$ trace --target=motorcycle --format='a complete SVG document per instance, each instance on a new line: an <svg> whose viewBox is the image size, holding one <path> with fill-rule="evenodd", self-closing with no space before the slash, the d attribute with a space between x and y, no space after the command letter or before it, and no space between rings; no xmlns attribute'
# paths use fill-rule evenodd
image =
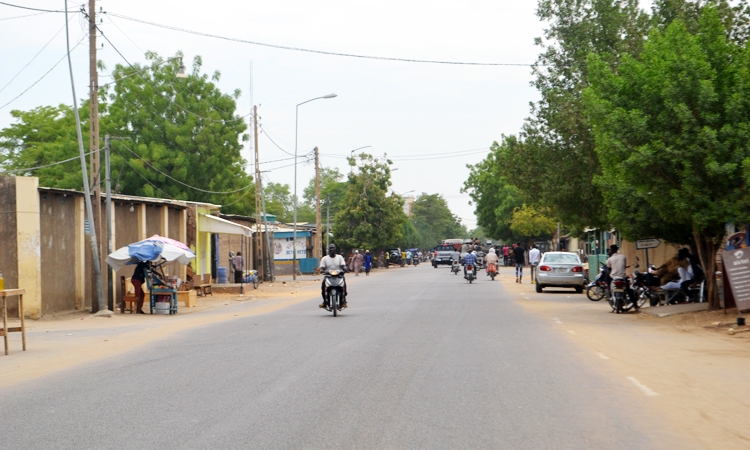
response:
<svg viewBox="0 0 750 450"><path fill-rule="evenodd" d="M648 300L650 306L654 306L659 303L659 299L653 288L659 286L660 282L659 278L650 273L643 273L638 270L639 266L636 264L633 276L633 287L637 301L638 307L642 307ZM651 265L650 270L655 270L655 266Z"/></svg>
<svg viewBox="0 0 750 450"><path fill-rule="evenodd" d="M496 275L497 275L497 271L495 263L489 263L486 270L487 273L490 277L493 282Z"/></svg>
<svg viewBox="0 0 750 450"><path fill-rule="evenodd" d="M586 296L592 301L598 301L605 297L609 297L610 281L611 283L610 274L610 269L604 264L600 263L601 267L599 272L595 279L586 286Z"/></svg>
<svg viewBox="0 0 750 450"><path fill-rule="evenodd" d="M470 285L476 277L475 270L475 266L471 264L467 264L469 265L466 265L466 276L465 278L469 281Z"/></svg>
<svg viewBox="0 0 750 450"><path fill-rule="evenodd" d="M330 312L332 312L334 317L336 317L341 308L343 301L345 284L344 271L333 269L327 271L325 274L325 282L326 296L325 309Z"/></svg>
<svg viewBox="0 0 750 450"><path fill-rule="evenodd" d="M485 268L485 253L481 250L477 252L477 256L476 267L479 271L480 270Z"/></svg>
<svg viewBox="0 0 750 450"><path fill-rule="evenodd" d="M451 271L455 274L457 275L460 272L461 268L460 262L456 260L453 260L451 267Z"/></svg>

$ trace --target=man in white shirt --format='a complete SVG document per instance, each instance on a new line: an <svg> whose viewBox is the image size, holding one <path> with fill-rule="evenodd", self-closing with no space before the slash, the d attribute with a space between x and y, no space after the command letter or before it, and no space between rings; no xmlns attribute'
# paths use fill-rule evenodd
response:
<svg viewBox="0 0 750 450"><path fill-rule="evenodd" d="M529 263L531 266L531 282L533 285L536 274L536 269L540 261L540 257L541 253L534 243L532 244L532 248L529 252L528 259L529 257Z"/></svg>
<svg viewBox="0 0 750 450"><path fill-rule="evenodd" d="M330 244L328 247L328 254L322 258L319 267L321 275L325 275L328 270L336 269L339 270L346 271L346 263L342 255L336 254L336 248L335 244ZM320 309L325 307L326 294L325 289L325 278L321 284L322 295L324 302L319 305ZM346 302L347 290L345 282L344 285L344 296L342 304L342 308L345 308L347 304Z"/></svg>

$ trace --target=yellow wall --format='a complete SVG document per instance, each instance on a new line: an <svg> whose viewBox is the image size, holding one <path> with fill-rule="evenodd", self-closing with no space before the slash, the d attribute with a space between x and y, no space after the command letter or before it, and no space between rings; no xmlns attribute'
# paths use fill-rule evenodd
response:
<svg viewBox="0 0 750 450"><path fill-rule="evenodd" d="M41 281L40 208L38 188L38 178L32 177L16 177L16 208L17 230L18 278L18 288L27 290L24 296L24 314L37 320L41 315ZM54 280L47 280L47 282L54 282Z"/></svg>

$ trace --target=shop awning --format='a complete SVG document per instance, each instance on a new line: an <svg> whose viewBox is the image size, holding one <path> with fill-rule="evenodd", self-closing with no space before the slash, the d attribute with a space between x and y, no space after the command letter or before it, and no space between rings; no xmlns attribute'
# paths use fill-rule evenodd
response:
<svg viewBox="0 0 750 450"><path fill-rule="evenodd" d="M252 230L248 227L215 216L203 214L199 214L198 232L206 232L224 234L243 235L248 237L252 237Z"/></svg>

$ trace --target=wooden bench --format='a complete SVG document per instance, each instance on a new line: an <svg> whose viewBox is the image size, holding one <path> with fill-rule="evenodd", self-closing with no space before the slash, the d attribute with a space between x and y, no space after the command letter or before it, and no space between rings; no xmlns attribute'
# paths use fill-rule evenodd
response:
<svg viewBox="0 0 750 450"><path fill-rule="evenodd" d="M666 289L656 288L655 291L659 296L661 306L668 305L673 301L679 298L680 295L686 295L679 289ZM704 300L703 296L705 280L699 283L691 284L688 288L688 292L686 300L697 303L702 303Z"/></svg>

